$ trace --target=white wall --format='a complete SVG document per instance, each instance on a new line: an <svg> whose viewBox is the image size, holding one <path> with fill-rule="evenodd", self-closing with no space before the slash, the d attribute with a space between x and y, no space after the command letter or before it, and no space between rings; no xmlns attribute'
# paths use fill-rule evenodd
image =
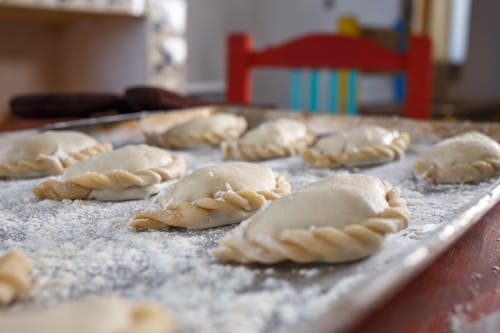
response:
<svg viewBox="0 0 500 333"><path fill-rule="evenodd" d="M451 86L449 90L449 97L459 99L471 99L475 100L482 99L500 99L500 47L498 41L498 37L500 33L500 22L497 15L500 11L500 1L496 0L472 1L471 26L468 57L460 77L458 81Z"/></svg>
<svg viewBox="0 0 500 333"><path fill-rule="evenodd" d="M188 44L188 83L211 82L225 82L225 42L227 34L232 31L247 31L253 35L255 47L260 47L279 42L294 36L313 31L332 31L339 16L355 14L363 25L372 25L380 27L389 27L393 25L398 16L400 0L336 0L333 8L325 9L323 0L253 0L188 0L187 40ZM258 71L254 77L254 101L265 103L277 103L284 108L288 103L288 76L286 72L268 71L264 72ZM363 99L371 101L391 99L391 82L386 78L365 78L362 83Z"/></svg>
<svg viewBox="0 0 500 333"><path fill-rule="evenodd" d="M220 82L224 82L226 37L230 31L250 31L259 23L256 19L256 11L258 3L265 3L264 1L226 0L187 0L188 9L186 37L188 45L187 78L187 83Z"/></svg>

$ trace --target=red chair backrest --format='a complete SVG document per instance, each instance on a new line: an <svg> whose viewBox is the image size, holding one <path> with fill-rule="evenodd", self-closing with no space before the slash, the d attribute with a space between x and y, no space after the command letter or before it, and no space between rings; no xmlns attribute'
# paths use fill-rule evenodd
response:
<svg viewBox="0 0 500 333"><path fill-rule="evenodd" d="M252 37L245 33L237 33L229 35L227 49L227 101L237 103L249 103L252 95L250 70L255 67L330 69L348 68L355 69L365 72L405 72L407 77L404 116L415 118L430 118L431 89L432 79L431 46L430 39L426 36L411 36L409 46L409 51L402 53L383 47L363 38L356 38L323 33L313 34L297 38L280 45L261 50L252 50Z"/></svg>

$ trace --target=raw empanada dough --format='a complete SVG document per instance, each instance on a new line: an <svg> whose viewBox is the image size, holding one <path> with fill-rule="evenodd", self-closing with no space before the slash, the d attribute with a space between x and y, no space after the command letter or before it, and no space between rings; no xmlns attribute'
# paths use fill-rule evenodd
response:
<svg viewBox="0 0 500 333"><path fill-rule="evenodd" d="M304 124L296 120L284 118L263 123L254 129L247 132L240 139L235 142L225 142L222 146L222 151L225 158L236 159L240 159L253 161L294 155L304 149L314 140L314 136L309 132Z"/></svg>
<svg viewBox="0 0 500 333"><path fill-rule="evenodd" d="M38 310L29 310L7 313L0 313L0 332L23 333L141 333L169 333L174 332L174 323L170 315L158 305L150 302L134 305L123 299L115 297L90 297L80 301L58 305Z"/></svg>
<svg viewBox="0 0 500 333"><path fill-rule="evenodd" d="M317 262L343 262L355 260L371 255L381 247L385 234L399 231L407 226L409 215L405 200L401 198L399 190L388 183L371 176L363 175L339 174L308 185L298 191L274 201L224 236L220 241L219 248L212 252L216 258L244 263L255 262L270 264L288 260L302 263Z"/></svg>
<svg viewBox="0 0 500 333"><path fill-rule="evenodd" d="M322 138L311 148L305 150L302 155L303 160L314 167L331 168L344 165L351 166L371 165L376 164L386 163L402 157L409 143L410 138L408 133L401 133L395 130L388 130L384 128L376 126L363 126L348 131L342 132L326 137Z"/></svg>
<svg viewBox="0 0 500 333"><path fill-rule="evenodd" d="M22 295L29 289L31 276L32 266L31 262L26 257L23 253L15 251L0 257L0 305L4 305L10 303L17 297ZM0 327L0 332L4 332ZM4 331L8 333L12 331Z"/></svg>
<svg viewBox="0 0 500 333"><path fill-rule="evenodd" d="M32 134L11 140L7 140L7 145L0 150L0 177L32 177L43 176L62 173L64 169L70 165L84 160L96 154L111 150L111 145L107 143L101 144L94 139L82 133L73 131L47 131L47 132Z"/></svg>
<svg viewBox="0 0 500 333"><path fill-rule="evenodd" d="M450 138L444 140L426 150L416 161L414 165L414 172L416 176L429 182L448 183L464 183L477 181L496 176L500 171L500 145L490 138L478 132L468 132L463 134Z"/></svg>
<svg viewBox="0 0 500 333"><path fill-rule="evenodd" d="M247 122L243 117L227 113L218 113L208 116L201 116L174 126L166 131L161 137L161 145L170 148L187 148L194 145L215 145L228 140L233 140L239 137L245 130L247 126Z"/></svg>
<svg viewBox="0 0 500 333"><path fill-rule="evenodd" d="M131 225L137 228L146 228L163 229L170 226L197 229L202 229L239 222L250 216L259 208L267 202L290 192L290 185L283 177L278 175L266 165L243 162L229 162L200 168L178 181L171 190L161 195L158 200L160 210L137 212Z"/></svg>
<svg viewBox="0 0 500 333"><path fill-rule="evenodd" d="M98 155L69 167L65 170L60 180L50 178L34 188L34 193L40 198L47 198L56 200L69 199L94 199L106 201L111 201L141 199L157 193L172 180L182 177L185 172L185 163L183 158L160 148L143 145L131 145L120 149Z"/></svg>

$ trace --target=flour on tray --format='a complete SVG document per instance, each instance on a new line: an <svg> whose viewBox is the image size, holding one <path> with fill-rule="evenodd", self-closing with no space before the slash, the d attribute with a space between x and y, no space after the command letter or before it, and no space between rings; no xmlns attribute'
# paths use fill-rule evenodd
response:
<svg viewBox="0 0 500 333"><path fill-rule="evenodd" d="M449 220L461 210L495 185L495 179L475 185L428 185L413 179L411 168L416 155L410 153L404 160L381 166L354 170L382 178L401 188L408 197L412 215L410 226L402 232L387 237L383 250L371 257L351 264L337 265L302 265L287 263L272 267L260 266L244 266L217 262L208 253L232 226L200 231L153 231L137 232L127 225L134 211L141 207L152 205L154 200L107 203L94 201L38 201L32 193L32 189L42 179L2 181L0 189L0 254L13 249L22 249L35 264L33 288L15 307L38 307L88 295L103 294L117 294L133 299L151 298L165 305L175 315L179 332L243 332L280 331L309 325L332 304L341 302L363 285L368 285L373 278L397 264L400 259L415 250L419 241L433 233L437 227ZM347 170L310 169L298 156L264 162L276 171L288 178L294 189L335 173ZM221 161L220 151L214 149L181 152L190 170Z"/></svg>

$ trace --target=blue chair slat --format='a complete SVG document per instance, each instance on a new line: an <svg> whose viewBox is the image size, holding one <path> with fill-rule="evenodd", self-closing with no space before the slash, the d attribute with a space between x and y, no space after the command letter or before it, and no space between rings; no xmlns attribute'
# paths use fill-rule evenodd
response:
<svg viewBox="0 0 500 333"><path fill-rule="evenodd" d="M394 27L397 33L397 44L396 46L398 51L403 52L407 51L408 38L407 31L407 22L403 19L399 19L396 23ZM395 102L404 102L405 96L405 88L406 82L404 73L397 73L393 80L393 97Z"/></svg>
<svg viewBox="0 0 500 333"><path fill-rule="evenodd" d="M393 90L394 88L394 99L395 101L400 103L404 102L405 96L405 77L404 73L399 73L395 75L393 83L394 83Z"/></svg>

